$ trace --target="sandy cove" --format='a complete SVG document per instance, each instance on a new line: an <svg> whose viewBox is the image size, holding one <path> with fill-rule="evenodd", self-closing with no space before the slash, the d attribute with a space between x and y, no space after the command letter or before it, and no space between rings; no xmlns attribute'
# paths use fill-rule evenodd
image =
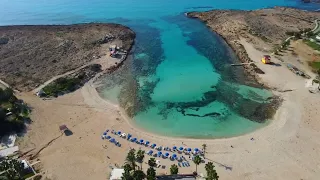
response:
<svg viewBox="0 0 320 180"><path fill-rule="evenodd" d="M74 180L91 179L98 180L106 179L111 171L111 167L123 165L127 153L130 148L149 150L149 149L117 137L116 138L122 145L121 149L106 141L101 139L101 134L107 129L113 129L132 134L139 139L147 140L158 145L169 146L184 146L201 148L203 143L207 144L207 159L213 161L221 180L245 179L261 180L290 179L317 179L320 175L320 140L312 137L319 137L320 125L317 121L320 104L319 94L311 94L306 87L306 80L294 74L286 68L285 62L289 62L309 73L306 67L291 59L298 59L290 55L281 56L282 61L272 56L272 61L282 66L276 66L264 65L259 61L264 53L256 49L251 42L241 38L238 43L242 44L249 57L265 74L256 75L259 81L274 89L273 93L280 96L284 101L269 125L254 132L242 136L224 139L190 139L165 137L152 134L134 126L132 122L119 107L101 98L94 87L98 85L90 81L82 88L72 93L50 100L43 100L29 93L21 93L17 95L30 105L33 109L31 116L33 122L29 127L28 132L24 138L20 140L20 147L23 152L36 148L28 154L34 154L41 150L38 157L43 165L44 176L52 180ZM157 169L157 174L170 173L169 166L175 162L161 159L161 164L166 165L166 169ZM66 124L74 134L71 136L63 136L58 129L61 124ZM96 61L105 69L111 66L115 63L111 58ZM192 173L195 169L195 165L191 162L191 167L179 168L179 173ZM205 175L204 164L198 166L198 172ZM144 171L149 166L144 163L143 164ZM285 90L293 90L288 92L280 93ZM146 155L145 162L150 158ZM254 13L251 17L257 17ZM254 137L254 141L249 140Z"/></svg>
<svg viewBox="0 0 320 180"><path fill-rule="evenodd" d="M201 148L202 144L207 144L207 159L214 162L220 178L225 180L244 179L261 179L265 180L284 179L317 179L320 175L320 148L319 131L320 125L317 118L320 106L320 99L319 94L311 94L305 87L306 80L292 73L283 65L279 67L275 66L264 65L259 62L263 53L257 50L244 40L240 43L245 47L250 58L257 61L256 65L267 73L259 76L260 80L274 89L279 90L291 89L294 91L283 93L274 90L274 93L281 96L284 100L271 123L267 126L252 133L233 138L208 140L196 139L171 138L154 135L134 127L117 106L110 103L100 98L95 88L95 84L90 81L82 88L73 93L50 100L43 100L29 93L22 93L17 95L27 102L33 109L31 116L33 122L30 126L27 134L20 143L21 149L25 151L35 147L33 153L45 146L38 156L42 163L45 177L54 180L69 180L94 179L106 179L111 170L109 166L123 165L127 153L130 148L149 150L149 149L116 137L122 145L121 149L106 141L101 139L101 133L107 129L114 129L133 134L138 139L142 138L158 145L171 146L180 146L185 145L193 148L197 147ZM62 124L66 124L74 134L71 136L62 136L58 127ZM167 165L167 169L157 169L157 174L169 173L170 166L173 162L161 159L161 164ZM191 163L191 167L179 169L179 173L192 173L195 169L195 165ZM204 164L201 164L198 169L199 174L205 174ZM274 57L273 58L274 63L282 63ZM144 162L143 167L145 171L148 166ZM145 162L150 158L146 155ZM45 147L53 139L52 143ZM254 141L249 140L253 137Z"/></svg>

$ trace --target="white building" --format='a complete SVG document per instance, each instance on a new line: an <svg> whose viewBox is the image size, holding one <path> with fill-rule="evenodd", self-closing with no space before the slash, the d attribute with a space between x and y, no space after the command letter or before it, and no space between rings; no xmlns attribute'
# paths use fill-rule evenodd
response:
<svg viewBox="0 0 320 180"><path fill-rule="evenodd" d="M124 174L124 169L113 169L111 173L111 175L110 180L121 180L122 176L123 172Z"/></svg>
<svg viewBox="0 0 320 180"><path fill-rule="evenodd" d="M13 146L15 147L12 147L0 150L0 158L6 157L14 154L19 151L19 147L17 146Z"/></svg>

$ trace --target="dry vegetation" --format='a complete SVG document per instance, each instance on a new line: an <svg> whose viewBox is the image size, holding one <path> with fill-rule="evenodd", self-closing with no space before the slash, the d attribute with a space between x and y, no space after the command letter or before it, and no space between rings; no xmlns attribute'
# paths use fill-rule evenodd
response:
<svg viewBox="0 0 320 180"><path fill-rule="evenodd" d="M216 10L200 13L190 13L189 15L200 19L203 21L215 31L216 31L224 37L228 39L236 40L241 36L249 38L253 36L255 37L259 37L262 41L273 44L281 43L285 39L287 38L286 32L291 31L297 31L308 28L314 28L314 20L320 18L320 12L315 12L305 11L289 8L277 7L272 9L264 9L252 11L221 10Z"/></svg>
<svg viewBox="0 0 320 180"><path fill-rule="evenodd" d="M101 44L114 40L121 41L125 49L131 48L135 35L129 28L116 24L78 24L80 25L54 26L8 26L0 27L0 78L15 88L23 91L32 89L54 76L61 74L81 66L104 54L106 50L101 47Z"/></svg>
<svg viewBox="0 0 320 180"><path fill-rule="evenodd" d="M188 13L188 17L198 18L204 22L214 31L221 35L234 50L239 58L243 62L253 62L248 56L247 53L243 47L239 42L240 38L244 38L249 42L254 44L256 48L270 54L274 47L279 45L288 37L287 32L297 32L304 29L311 29L315 27L314 22L316 19L320 19L320 13L300 10L296 9L280 7L276 7L271 9L264 9L252 11L230 10L214 10L206 12L196 12ZM261 74L265 73L254 64L244 66L249 71L246 71L255 77L257 72Z"/></svg>

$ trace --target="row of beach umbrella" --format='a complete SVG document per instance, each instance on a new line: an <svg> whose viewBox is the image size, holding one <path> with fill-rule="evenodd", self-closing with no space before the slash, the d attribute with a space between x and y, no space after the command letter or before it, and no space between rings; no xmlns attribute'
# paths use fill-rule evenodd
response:
<svg viewBox="0 0 320 180"><path fill-rule="evenodd" d="M112 138L111 136L107 136L104 138L103 139L109 140L109 142L113 143L118 146L121 147L121 145L117 140L116 142L115 138Z"/></svg>
<svg viewBox="0 0 320 180"><path fill-rule="evenodd" d="M162 151L162 146L157 147L157 145L155 144L151 144L150 146L150 142L143 139L138 140L138 139L134 137L130 134L126 135L127 134L120 132L122 131L116 131L112 130L111 133L114 134L115 134L127 139L129 141L133 142L147 146L149 146L158 150L158 151ZM175 151L184 152L192 153L192 149L190 148L179 147L179 149L177 146L173 146L172 150ZM110 139L111 141L111 136L109 136L106 134L110 131L108 130L104 132L102 137L109 140ZM194 148L193 153L196 154L200 153L200 150L198 148ZM171 149L168 147L164 147L163 150L171 151Z"/></svg>
<svg viewBox="0 0 320 180"><path fill-rule="evenodd" d="M161 156L165 158L171 157L170 158L174 160L178 158L179 157L175 154L174 154L170 157L170 153L167 152L163 153L160 151L159 151L155 154L157 157L161 157ZM149 150L147 154L149 155L153 155L154 150L153 152L153 150Z"/></svg>

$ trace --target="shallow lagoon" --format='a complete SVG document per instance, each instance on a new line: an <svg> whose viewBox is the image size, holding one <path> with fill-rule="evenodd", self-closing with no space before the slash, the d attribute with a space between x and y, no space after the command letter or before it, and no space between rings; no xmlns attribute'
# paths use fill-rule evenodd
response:
<svg viewBox="0 0 320 180"><path fill-rule="evenodd" d="M211 32L199 21L187 18L182 14L187 11L202 11L212 9L241 9L248 10L276 6L290 6L308 9L320 9L314 4L302 4L300 0L231 0L227 1L209 0L199 0L195 1L189 0L120 0L116 1L104 0L57 0L53 1L35 0L20 0L14 1L0 0L2 8L0 15L0 25L27 24L64 24L94 22L115 22L129 26L137 33L136 42L132 56L119 71L102 79L104 85L99 88L101 96L115 103L120 103L133 117L133 122L138 126L151 132L163 135L199 138L212 138L236 136L253 131L258 128L265 126L268 122L260 123L253 122L258 118L255 111L259 106L269 104L270 91L264 90L251 79L246 77L241 68L232 69L228 64L237 62L235 55L219 36Z"/></svg>

